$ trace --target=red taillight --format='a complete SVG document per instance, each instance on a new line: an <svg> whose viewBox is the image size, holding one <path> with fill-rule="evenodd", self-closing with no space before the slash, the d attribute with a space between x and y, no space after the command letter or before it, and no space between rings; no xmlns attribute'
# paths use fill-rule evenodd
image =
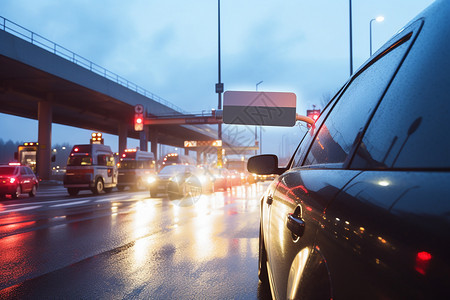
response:
<svg viewBox="0 0 450 300"><path fill-rule="evenodd" d="M12 184L16 182L16 178L12 177L9 179L10 184L11 183Z"/></svg>
<svg viewBox="0 0 450 300"><path fill-rule="evenodd" d="M432 259L432 255L428 252L424 251L420 252L418 252L416 256L415 270L420 273L420 274L425 275L429 266L430 260Z"/></svg>

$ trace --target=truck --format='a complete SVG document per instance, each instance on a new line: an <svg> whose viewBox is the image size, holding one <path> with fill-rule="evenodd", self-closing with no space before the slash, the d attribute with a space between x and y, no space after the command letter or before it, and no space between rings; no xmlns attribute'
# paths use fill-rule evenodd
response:
<svg viewBox="0 0 450 300"><path fill-rule="evenodd" d="M109 146L103 144L103 138L100 143L91 139L91 143L78 145L73 146L68 158L66 170L63 181L65 187L70 195L77 195L80 190L91 190L93 194L97 195L103 192L110 192L118 183L118 172L115 160L114 154Z"/></svg>
<svg viewBox="0 0 450 300"><path fill-rule="evenodd" d="M135 149L125 149L123 153L120 156L118 164L118 183L117 187L119 191L121 191L128 187L135 190L139 190L147 188L147 181L148 177L156 174L156 163L154 154L152 152L142 151Z"/></svg>

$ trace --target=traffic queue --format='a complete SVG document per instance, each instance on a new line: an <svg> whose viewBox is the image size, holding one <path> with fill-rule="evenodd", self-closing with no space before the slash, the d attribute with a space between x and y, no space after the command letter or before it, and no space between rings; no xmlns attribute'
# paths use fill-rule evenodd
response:
<svg viewBox="0 0 450 300"><path fill-rule="evenodd" d="M246 168L246 162L243 158L227 160L224 167L217 167L217 162L198 164L193 157L176 153L167 153L158 161L152 152L143 151L138 148L125 149L122 153L114 153L110 146L104 144L102 133L93 132L89 143L73 145L68 155L66 166L59 167L59 176L56 181L60 180L70 196L77 196L80 191L87 190L96 195L110 192L116 189L121 192L125 190L136 191L148 190L151 198L166 195L171 198L182 197L189 193L187 186L199 193L206 194L221 191L225 192L236 186L250 184L272 178L268 176L263 176L249 173ZM28 193L30 197L34 197L39 186L39 177L36 173L36 169L39 148L38 143L30 142L19 146L15 156L16 160L8 165L0 165L0 196L16 199L23 193ZM26 178L30 177L24 183L22 178ZM56 160L53 155L52 161Z"/></svg>

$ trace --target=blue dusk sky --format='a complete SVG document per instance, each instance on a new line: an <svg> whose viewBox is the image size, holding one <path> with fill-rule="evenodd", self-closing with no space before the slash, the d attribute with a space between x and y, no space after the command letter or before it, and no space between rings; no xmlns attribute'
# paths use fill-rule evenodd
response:
<svg viewBox="0 0 450 300"><path fill-rule="evenodd" d="M185 1L179 0L158 1L154 0L106 0L102 1L82 0L1 0L0 5L0 16L5 18L41 35L62 46L131 81L189 112L199 112L217 107L215 84L218 80L217 43L217 9L218 1L208 0ZM297 95L297 112L303 114L315 105L320 109L347 80L349 75L349 1L334 0L303 1L299 0L221 0L221 52L222 80L226 90L241 90L254 91L259 81L259 91L275 91L292 92ZM369 24L371 19L381 15L385 18L383 22L372 22L373 53L409 21L429 5L432 0L352 0L353 28L353 65L354 71L369 58ZM293 128L264 128L262 134L263 153L287 154L294 150L304 129L301 125ZM37 121L0 114L0 139L18 141L36 141L38 133ZM90 131L54 124L52 130L52 143L87 143L90 137ZM117 136L105 135L105 142L117 151ZM138 140L128 139L128 147L138 146Z"/></svg>

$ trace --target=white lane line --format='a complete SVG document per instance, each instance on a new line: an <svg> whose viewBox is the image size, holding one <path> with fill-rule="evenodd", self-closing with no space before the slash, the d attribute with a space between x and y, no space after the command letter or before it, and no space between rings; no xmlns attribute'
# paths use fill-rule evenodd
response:
<svg viewBox="0 0 450 300"><path fill-rule="evenodd" d="M90 202L90 200L85 200L83 201L71 202L67 203L52 205L49 207L58 207L69 206L76 205L84 203Z"/></svg>
<svg viewBox="0 0 450 300"><path fill-rule="evenodd" d="M42 207L42 205L38 205L36 206L31 206L22 208L6 210L2 211L0 211L0 213L5 213L16 212L21 211L30 210Z"/></svg>

